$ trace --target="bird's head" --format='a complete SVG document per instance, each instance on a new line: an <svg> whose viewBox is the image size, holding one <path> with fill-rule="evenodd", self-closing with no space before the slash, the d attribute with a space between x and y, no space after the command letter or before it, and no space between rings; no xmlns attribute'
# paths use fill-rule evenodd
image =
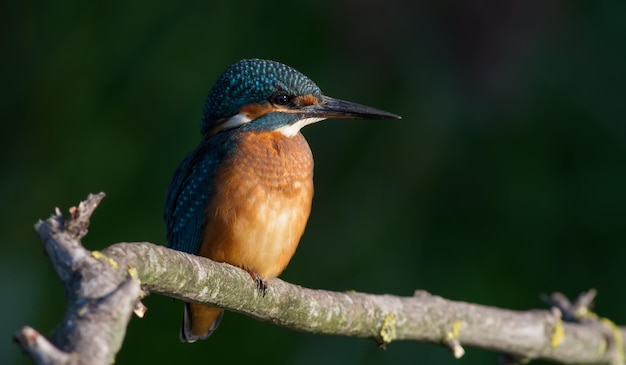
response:
<svg viewBox="0 0 626 365"><path fill-rule="evenodd" d="M230 66L220 77L212 89L205 104L202 122L202 135L209 136L224 130L243 127L253 130L278 130L287 136L293 136L304 126L329 118L350 119L400 119L397 115L366 106L325 96L314 82L301 73L283 64L268 60L250 59L240 61Z"/></svg>

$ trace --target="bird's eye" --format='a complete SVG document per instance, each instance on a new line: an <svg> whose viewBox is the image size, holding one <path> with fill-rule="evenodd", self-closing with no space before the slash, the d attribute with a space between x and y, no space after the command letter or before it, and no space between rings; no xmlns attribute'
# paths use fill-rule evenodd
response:
<svg viewBox="0 0 626 365"><path fill-rule="evenodd" d="M270 100L273 104L282 106L287 105L291 102L291 96L287 94L282 92L278 92L278 93L273 94Z"/></svg>

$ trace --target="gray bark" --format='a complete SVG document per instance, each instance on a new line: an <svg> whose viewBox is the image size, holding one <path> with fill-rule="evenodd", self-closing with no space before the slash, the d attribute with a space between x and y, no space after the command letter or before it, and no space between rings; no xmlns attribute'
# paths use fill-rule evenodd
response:
<svg viewBox="0 0 626 365"><path fill-rule="evenodd" d="M20 346L39 364L111 364L122 345L127 325L133 312L142 315L144 308L139 300L146 291L187 301L214 305L295 330L375 339L381 347L396 340L412 340L446 345L457 358L464 355L463 345L480 347L503 353L502 362L511 364L541 358L563 363L624 364L624 330L586 310L594 294L583 296L577 303L571 303L561 296L553 295L550 310L515 311L450 300L419 291L410 297L306 289L277 279L270 280L267 295L262 297L248 273L235 267L146 242L114 244L101 252L89 251L82 246L81 239L87 232L90 216L105 194L91 195L77 207L70 209L70 217L64 218L58 210L49 220L37 223L35 227L56 270L64 284L68 305L60 326L50 340L26 326L14 336Z"/></svg>

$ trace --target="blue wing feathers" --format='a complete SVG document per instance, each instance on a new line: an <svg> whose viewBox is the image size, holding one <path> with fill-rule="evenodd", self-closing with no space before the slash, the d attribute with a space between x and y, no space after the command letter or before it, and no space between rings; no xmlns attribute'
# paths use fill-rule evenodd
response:
<svg viewBox="0 0 626 365"><path fill-rule="evenodd" d="M198 252L203 235L206 217L206 209L211 200L215 177L221 164L234 150L235 140L230 132L215 135L202 141L197 148L187 155L178 167L168 185L164 218L166 226L168 247L181 251L194 254Z"/></svg>

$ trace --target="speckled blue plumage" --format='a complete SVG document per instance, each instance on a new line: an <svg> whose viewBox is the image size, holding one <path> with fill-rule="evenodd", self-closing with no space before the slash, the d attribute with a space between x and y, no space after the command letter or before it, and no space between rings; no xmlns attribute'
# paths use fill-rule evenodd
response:
<svg viewBox="0 0 626 365"><path fill-rule="evenodd" d="M170 248L189 253L197 253L202 239L202 231L206 215L205 210L210 201L214 182L214 177L218 170L220 164L231 155L236 147L236 136L229 132L224 132L203 140L183 161L178 167L173 176L168 187L164 217L167 230L167 241Z"/></svg>
<svg viewBox="0 0 626 365"><path fill-rule="evenodd" d="M230 66L220 77L212 89L205 104L201 128L202 134L205 135L215 128L224 118L228 118L238 113L241 106L267 99L273 93L277 91L288 91L295 95L312 95L319 96L323 93L316 84L307 77L293 68L277 62L268 60L252 59L240 61Z"/></svg>

